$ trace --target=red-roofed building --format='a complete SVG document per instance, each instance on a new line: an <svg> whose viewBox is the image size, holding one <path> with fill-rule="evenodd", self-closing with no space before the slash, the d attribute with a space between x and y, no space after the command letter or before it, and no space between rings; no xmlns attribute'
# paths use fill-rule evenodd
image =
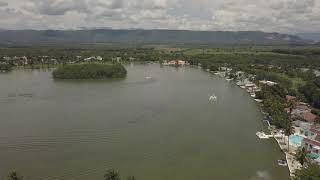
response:
<svg viewBox="0 0 320 180"><path fill-rule="evenodd" d="M296 99L296 97L288 95L286 95L286 99L288 102L291 101L295 101Z"/></svg>
<svg viewBox="0 0 320 180"><path fill-rule="evenodd" d="M307 137L305 137L302 142L302 146L306 149L308 153L316 154L320 155L320 126L318 125L312 125L308 131L303 134Z"/></svg>
<svg viewBox="0 0 320 180"><path fill-rule="evenodd" d="M312 122L311 123L315 121L317 117L316 115L310 112L304 112L303 115L303 119L308 122Z"/></svg>

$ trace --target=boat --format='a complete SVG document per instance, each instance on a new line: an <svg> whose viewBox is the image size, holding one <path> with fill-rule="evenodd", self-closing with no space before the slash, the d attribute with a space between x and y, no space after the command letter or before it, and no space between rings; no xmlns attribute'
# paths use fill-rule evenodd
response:
<svg viewBox="0 0 320 180"><path fill-rule="evenodd" d="M267 135L263 132L257 132L256 134L259 138L260 139L268 139L273 136L271 135Z"/></svg>
<svg viewBox="0 0 320 180"><path fill-rule="evenodd" d="M235 80L232 78L228 78L225 80L230 81Z"/></svg>
<svg viewBox="0 0 320 180"><path fill-rule="evenodd" d="M288 166L287 161L285 160L279 160L277 161L279 166Z"/></svg>
<svg viewBox="0 0 320 180"><path fill-rule="evenodd" d="M146 79L152 79L152 77L151 76L147 76Z"/></svg>
<svg viewBox="0 0 320 180"><path fill-rule="evenodd" d="M213 102L216 101L217 101L217 96L213 95L209 97L209 101Z"/></svg>

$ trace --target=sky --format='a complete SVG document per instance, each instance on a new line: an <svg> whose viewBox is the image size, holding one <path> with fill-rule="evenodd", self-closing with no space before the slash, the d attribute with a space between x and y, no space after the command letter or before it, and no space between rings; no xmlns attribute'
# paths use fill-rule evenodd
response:
<svg viewBox="0 0 320 180"><path fill-rule="evenodd" d="M301 33L320 32L320 0L0 0L0 29L72 29L95 28L103 28L126 29L130 28L147 29L170 29L224 31L259 31L289 33Z"/></svg>

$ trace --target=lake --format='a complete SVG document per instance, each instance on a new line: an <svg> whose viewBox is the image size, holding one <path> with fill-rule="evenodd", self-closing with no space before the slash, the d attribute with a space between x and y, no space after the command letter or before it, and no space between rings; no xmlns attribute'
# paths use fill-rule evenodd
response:
<svg viewBox="0 0 320 180"><path fill-rule="evenodd" d="M183 68L162 67L158 64L146 65L131 64L126 66L128 73L127 78L122 80L96 81L53 81L51 71L39 70L19 70L6 74L0 74L0 179L5 178L10 170L17 170L29 180L95 180L103 179L103 174L107 168L118 169L123 176L135 175L138 180L191 180L228 179L251 180L284 180L289 178L288 169L277 165L277 160L284 157L274 140L258 140L255 133L263 128L262 116L257 105L249 95L234 84L200 69L187 67ZM208 99L214 93L218 99L216 103L210 103ZM151 75L151 79L145 78Z"/></svg>

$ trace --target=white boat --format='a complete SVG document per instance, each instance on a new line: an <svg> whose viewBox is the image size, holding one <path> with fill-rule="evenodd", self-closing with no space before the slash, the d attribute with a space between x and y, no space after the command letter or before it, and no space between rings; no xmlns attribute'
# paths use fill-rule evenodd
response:
<svg viewBox="0 0 320 180"><path fill-rule="evenodd" d="M287 161L285 160L279 160L277 161L279 166L288 166Z"/></svg>
<svg viewBox="0 0 320 180"><path fill-rule="evenodd" d="M217 96L213 95L209 97L209 101L212 102L218 101L217 100Z"/></svg>
<svg viewBox="0 0 320 180"><path fill-rule="evenodd" d="M260 139L268 139L273 136L270 135L267 135L263 132L257 132L256 134L259 138Z"/></svg>
<svg viewBox="0 0 320 180"><path fill-rule="evenodd" d="M148 79L152 79L152 77L150 76L148 76L144 78Z"/></svg>
<svg viewBox="0 0 320 180"><path fill-rule="evenodd" d="M225 80L230 81L235 80L232 78L228 78Z"/></svg>

